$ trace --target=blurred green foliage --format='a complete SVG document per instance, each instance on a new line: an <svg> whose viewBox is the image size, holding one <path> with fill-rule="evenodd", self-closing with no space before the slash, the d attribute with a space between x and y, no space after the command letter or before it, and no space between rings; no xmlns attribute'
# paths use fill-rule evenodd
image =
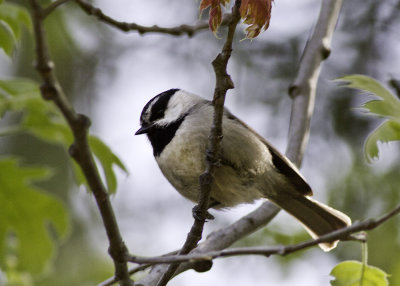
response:
<svg viewBox="0 0 400 286"><path fill-rule="evenodd" d="M10 80L0 80L0 116L7 111L12 112L21 112L22 118L15 125L7 126L4 131L0 130L0 135L3 134L7 135L11 130L15 132L17 131L29 133L43 141L53 144L60 144L66 149L72 144L73 140L72 134L65 120L52 102L44 101L41 97L38 84L32 80L22 79L14 79ZM103 171L109 192L114 193L117 187L116 176L113 169L114 164L127 173L126 168L120 159L112 152L110 148L97 137L89 134L89 144ZM75 168L79 184L87 184L79 168Z"/></svg>
<svg viewBox="0 0 400 286"><path fill-rule="evenodd" d="M7 271L11 264L19 271L31 273L36 275L42 273L48 263L54 251L54 247L50 232L47 226L51 224L54 236L61 238L65 238L67 232L68 222L66 209L60 201L32 185L34 181L46 179L49 175L49 169L37 167L22 167L18 165L15 159L7 158L0 158L0 207L1 211L0 220L0 266ZM14 266L12 260L17 260Z"/></svg>
<svg viewBox="0 0 400 286"><path fill-rule="evenodd" d="M24 157L24 167L17 162L18 153L12 155L5 153L0 158L0 285L37 285L82 285L103 279L111 275L109 263L100 263L105 257L96 253L93 248L79 240L74 241L79 234L76 220L71 233L72 238L61 246L60 242L65 239L69 225L69 216L65 206L68 202L63 203L52 194L43 191L45 184L39 187L37 181L52 181L49 175L53 169L59 175L61 166L38 167L41 163L36 161L34 166L25 166L28 158ZM6 139L10 142L21 134L27 134L29 144L49 145L59 145L66 151L73 140L71 131L62 116L53 103L43 100L40 94L39 85L35 80L24 78L0 79L0 117L5 123L0 126L0 138ZM0 5L0 46L9 58L19 51L15 50L24 34L23 26L31 29L30 17L26 9L21 5L6 2ZM114 193L117 187L114 165L126 172L125 166L106 144L96 136L90 135L89 142L99 166L102 170L109 192ZM49 29L61 39L57 41L51 40L51 48L69 38L69 31L65 26L61 17L57 17L58 25ZM79 248L83 248L78 253L78 257L85 254L78 262L72 262L76 267L69 267L69 271L58 267L65 267L71 258L71 254ZM75 172L78 184L87 184L80 169L75 165ZM51 189L62 191L66 188L53 178L54 185ZM64 56L66 50L72 46L67 44L56 53ZM55 249L60 250L55 265L51 265L55 257ZM98 261L96 268L86 267L94 260ZM68 179L69 173L67 167L63 176ZM65 152L58 152L59 155L65 156ZM51 278L56 272L58 277ZM50 153L52 149L45 147ZM64 249L70 249L67 253Z"/></svg>
<svg viewBox="0 0 400 286"><path fill-rule="evenodd" d="M31 29L31 25L30 18L28 11L24 8L19 5L17 5L10 3L0 3L0 48L9 56L11 56L14 49L21 36L22 30L23 25Z"/></svg>
<svg viewBox="0 0 400 286"><path fill-rule="evenodd" d="M98 221L85 221L72 209L70 197L72 190L71 165L65 149L73 141L70 132L62 118L54 107L40 98L36 73L32 67L34 47L30 31L31 25L25 1L0 1L0 47L12 60L11 74L18 78L0 81L0 114L4 123L0 129L2 144L0 167L0 196L7 194L7 199L1 200L0 204L16 199L16 193L9 194L15 187L33 196L31 201L25 202L27 211L38 214L26 225L39 230L35 237L42 237L44 243L33 252L48 247L38 258L36 272L45 268L41 275L34 275L29 267L33 253L29 251L20 257L20 243L26 243L26 234L20 234L21 224L3 219L9 212L0 211L0 245L8 245L0 250L1 271L6 271L9 285L39 285L46 286L91 285L112 275L112 267L109 259L95 248L87 234L88 230L98 225ZM319 83L316 115L313 119L312 136L327 141L331 140L327 131L333 129L334 135L348 146L351 151L351 164L346 174L336 181L329 181L329 204L347 213L355 220L378 216L394 207L400 200L398 171L400 167L399 160L379 170L365 163L360 147L376 122L351 110L353 106L359 106L357 98L350 92L340 90L322 79ZM46 20L45 25L51 54L56 66L55 70L65 91L71 100L78 99L80 103L85 102L88 110L95 102L96 83L93 78L106 66L108 79L113 77L113 61L118 57L118 53L133 46L120 46L110 39L110 30L77 12L77 7L69 3L54 11ZM331 58L325 63L321 78L330 79L346 74L368 74L380 80L387 80L388 75L387 64L377 65L385 62L385 43L393 38L393 30L388 29L399 24L400 1L394 1L388 11L386 1L345 1L334 42ZM283 112L287 115L288 101L286 90L296 73L297 65L308 34L304 32L301 36L297 35L281 36L272 40L268 37L250 42L243 42L235 48L237 62L235 84L245 102L267 103L274 114ZM390 285L400 286L400 255L399 225L400 221L397 216L376 230L369 232L369 262L389 272ZM90 137L90 144L102 170L109 190L115 192L117 183L113 167L125 168L119 158L97 137ZM279 228L264 228L240 244L253 245L301 242L309 237L303 231L286 235ZM175 39L171 40L166 36L163 45L171 50L170 57L175 56L177 62L198 60L208 65L211 58L200 55L206 52L204 37L194 57L184 44L178 46ZM332 254L340 260L358 258L360 254L358 242L342 243ZM74 37L74 28L79 26L97 36L94 48L88 49ZM303 256L303 251L278 261L288 264ZM272 134L283 127L279 124L269 124ZM43 182L35 182L49 173L51 169L54 175ZM52 221L56 229L43 225L44 220ZM75 169L79 183L84 181L79 169ZM19 183L4 190L10 179ZM32 200L45 206L39 210L32 205ZM331 150L340 162L342 154L335 154L335 146L331 145ZM65 237L68 228L69 232L68 239L61 244L59 238ZM68 227L65 208L69 210L70 223ZM371 146L382 139L378 133ZM377 149L370 148L370 154L373 158ZM338 55L352 55L347 58L334 57ZM265 82L266 76L270 79L266 89ZM56 247L58 254L50 258ZM16 175L26 179L15 180ZM249 69L254 76L247 76ZM5 236L7 229L14 229ZM398 154L393 154L394 159L399 158ZM113 54L109 50L118 50Z"/></svg>

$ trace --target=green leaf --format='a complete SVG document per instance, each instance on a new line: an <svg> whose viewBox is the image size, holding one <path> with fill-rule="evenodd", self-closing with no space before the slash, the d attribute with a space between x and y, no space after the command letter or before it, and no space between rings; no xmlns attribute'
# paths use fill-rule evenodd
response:
<svg viewBox="0 0 400 286"><path fill-rule="evenodd" d="M367 76L359 75L350 75L338 79L339 81L343 81L347 82L346 87L358 89L365 92L373 95L380 98L379 100L373 100L369 101L362 106L364 108L373 114L386 117L391 117L395 118L400 119L400 102L395 95L394 95L384 87L377 81Z"/></svg>
<svg viewBox="0 0 400 286"><path fill-rule="evenodd" d="M15 39L19 40L21 36L22 26L24 25L31 30L32 26L30 18L29 13L26 8L20 5L11 3L5 3L0 6L0 21L7 23L10 27L15 38Z"/></svg>
<svg viewBox="0 0 400 286"><path fill-rule="evenodd" d="M37 102L33 101L29 103L27 111L21 123L21 127L22 127L28 132L34 135L40 139L48 142L53 144L56 143L63 145L66 148L72 143L73 139L72 133L70 129L67 125L63 118L58 115L55 111L49 111L46 113L39 109L43 102Z"/></svg>
<svg viewBox="0 0 400 286"><path fill-rule="evenodd" d="M48 168L28 167L22 167L18 165L15 159L9 158L1 158L0 164L0 266L5 268L9 251L13 245L10 245L10 238L15 238L14 248L17 259L17 269L21 271L27 271L31 273L38 274L45 269L54 253L54 237L56 233L60 239L66 237L68 226L68 222L67 213L62 203L57 199L45 193L32 183L45 179L51 174Z"/></svg>
<svg viewBox="0 0 400 286"><path fill-rule="evenodd" d="M40 98L40 92L39 87L37 83L31 80L27 79L14 79L10 80L0 80L0 116L3 116L6 111L23 111L27 109L26 101L34 99L39 100Z"/></svg>
<svg viewBox="0 0 400 286"><path fill-rule="evenodd" d="M378 142L386 143L392 141L396 141L400 140L400 122L391 120L387 120L372 132L367 138L365 144L365 151L368 161L371 162L375 157L376 159L379 155Z"/></svg>
<svg viewBox="0 0 400 286"><path fill-rule="evenodd" d="M29 133L47 142L55 144L61 144L66 150L73 141L73 136L71 131L64 118L52 102L44 101L41 96L39 87L37 83L30 80L22 79L15 79L13 80L0 80L0 116L6 111L17 111L23 114L19 127L9 127L4 130L0 130L0 134L15 130L21 130ZM122 170L127 172L126 168L119 158L111 151L111 149L98 138L94 136L89 136L88 140L93 153L100 164L110 193L115 193L117 186L117 181L113 166L117 166ZM79 185L86 182L80 168L74 165L75 175Z"/></svg>
<svg viewBox="0 0 400 286"><path fill-rule="evenodd" d="M32 80L23 78L18 79L0 80L0 92L3 91L2 94L4 95L6 94L12 96L20 96L25 95L40 96L40 91L38 83Z"/></svg>
<svg viewBox="0 0 400 286"><path fill-rule="evenodd" d="M6 23L4 21L0 20L0 48L4 50L5 53L9 56L11 56L13 51L14 43L15 45L16 40L12 32L12 30L10 26Z"/></svg>
<svg viewBox="0 0 400 286"><path fill-rule="evenodd" d="M76 183L78 186L83 185L84 185L89 192L90 188L84 175L79 165L74 161L73 162L73 169L75 177Z"/></svg>
<svg viewBox="0 0 400 286"><path fill-rule="evenodd" d="M41 96L38 84L33 81L25 79L15 79L11 80L0 80L0 115L6 111L6 110L23 112L23 117L21 121L20 128L25 131L47 142L61 144L65 147L72 143L72 134L64 119L52 103L44 101Z"/></svg>
<svg viewBox="0 0 400 286"><path fill-rule="evenodd" d="M331 285L334 286L384 286L389 285L387 279L388 275L382 270L374 266L364 265L360 262L356 261L344 261L333 268L330 275L335 277L335 279L331 281Z"/></svg>
<svg viewBox="0 0 400 286"><path fill-rule="evenodd" d="M9 56L11 56L15 46L20 38L21 34L22 26L24 25L30 29L31 29L32 25L30 19L29 13L23 6L15 4L8 3L4 3L0 5L0 48Z"/></svg>
<svg viewBox="0 0 400 286"><path fill-rule="evenodd" d="M361 75L348 75L337 80L342 81L346 81L346 87L359 89L380 98L377 100L370 100L361 106L366 110L368 115L376 116L386 118L387 120L371 133L368 137L365 144L364 151L368 162L379 156L378 142L387 142L400 140L400 100L377 81L369 77Z"/></svg>
<svg viewBox="0 0 400 286"><path fill-rule="evenodd" d="M100 165L106 180L108 192L111 193L115 193L117 188L117 181L113 166L116 165L122 170L126 173L128 173L126 168L122 162L112 151L109 147L96 136L90 135L88 139L92 151L97 161ZM85 185L88 190L91 190L79 165L74 162L74 172L76 181L78 185Z"/></svg>
<svg viewBox="0 0 400 286"><path fill-rule="evenodd" d="M127 173L127 169L121 161L111 150L108 146L97 137L92 135L89 138L89 143L93 153L100 163L106 179L108 191L111 193L115 193L117 186L117 181L115 173L113 169L114 164L122 170Z"/></svg>

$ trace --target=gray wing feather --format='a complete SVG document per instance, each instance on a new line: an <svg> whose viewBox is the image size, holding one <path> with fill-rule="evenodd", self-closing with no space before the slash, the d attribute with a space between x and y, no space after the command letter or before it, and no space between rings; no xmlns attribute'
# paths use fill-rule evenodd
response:
<svg viewBox="0 0 400 286"><path fill-rule="evenodd" d="M264 145L268 147L269 152L271 153L272 159L273 164L276 170L286 177L287 177L289 182L293 185L293 189L303 195L311 196L313 194L311 188L299 172L294 164L287 158L283 155L265 139L245 123L232 114L226 109L226 119L235 121L247 129L255 135Z"/></svg>

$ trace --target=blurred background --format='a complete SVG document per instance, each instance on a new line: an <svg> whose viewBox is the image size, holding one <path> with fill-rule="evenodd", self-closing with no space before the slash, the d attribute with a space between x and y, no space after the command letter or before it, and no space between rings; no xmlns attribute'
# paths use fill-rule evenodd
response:
<svg viewBox="0 0 400 286"><path fill-rule="evenodd" d="M131 253L146 256L162 254L180 248L193 221L191 214L192 203L185 200L173 189L162 175L153 159L151 146L144 136L133 136L138 127L140 112L147 101L157 94L171 88L181 88L210 99L213 93L215 81L211 63L224 44L225 28L220 28L217 38L208 30L196 34L193 38L154 34L139 35L135 32L124 33L110 27L85 14L72 1L61 7L46 20L47 35L58 76L65 91L77 110L91 117L92 125L91 132L104 140L127 166L129 174L118 173L119 187L112 199L123 236ZM400 79L400 1L353 0L344 2L333 43L331 56L324 63L318 85L315 113L311 123L311 134L301 170L314 190L315 198L347 213L354 221L378 216L392 209L400 201L399 176L399 147L398 143L381 146L381 157L371 164L366 163L363 151L363 143L367 135L382 122L365 116L357 107L368 99L331 81L346 74L366 74L379 80L387 86L390 79ZM235 89L228 92L226 106L284 153L286 145L291 103L287 91L296 74L303 49L312 32L322 1L310 0L298 1L280 0L273 3L270 29L253 40L244 40L243 26L239 27L228 71L235 84ZM41 184L47 191L61 198L68 207L72 224L69 237L58 249L48 273L35 279L35 285L95 285L112 275L112 263L107 254L108 243L94 200L84 189L75 185L67 152L58 146L46 144L28 135L0 137L0 154L14 154L22 157L24 164L51 165L56 172L51 179ZM329 272L339 261L353 259L360 260L361 248L360 243L346 242L328 254L316 248L285 257L238 257L215 260L212 270L203 274L187 271L171 281L170 286L197 285L267 285L329 285ZM198 1L128 0L109 1L99 0L93 3L114 19L146 25L173 26L198 21ZM400 285L400 220L398 216L368 234L369 262L391 274L390 285ZM296 221L283 212L269 225L239 243L235 246L290 244L308 239L307 235ZM12 61L0 53L0 77L18 76L39 79L32 67L33 57L32 37L27 31ZM206 234L227 225L257 207L260 202L223 212L212 212L216 219L206 224Z"/></svg>

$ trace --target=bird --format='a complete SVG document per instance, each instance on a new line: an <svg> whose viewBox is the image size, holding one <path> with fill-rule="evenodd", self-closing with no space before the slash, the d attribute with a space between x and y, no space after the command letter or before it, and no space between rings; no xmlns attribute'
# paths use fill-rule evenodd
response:
<svg viewBox="0 0 400 286"><path fill-rule="evenodd" d="M214 173L214 179L211 189L209 207L217 210L228 209L240 204L253 202L262 198L267 199L278 206L297 219L312 237L314 238L351 225L351 219L343 213L311 198L313 193L311 188L294 164L260 135L246 124L231 113L228 109L224 108L222 127L223 136L221 142L220 162ZM208 143L208 139L213 121L214 108L212 102L201 97L181 89L174 88L161 93L152 98L144 107L140 116L140 127L134 135L146 134L151 144L155 159L162 173L174 188L184 197L196 203L199 199L200 191L199 177L204 171L206 167L206 151ZM324 251L328 251L337 246L338 241L318 244Z"/></svg>

